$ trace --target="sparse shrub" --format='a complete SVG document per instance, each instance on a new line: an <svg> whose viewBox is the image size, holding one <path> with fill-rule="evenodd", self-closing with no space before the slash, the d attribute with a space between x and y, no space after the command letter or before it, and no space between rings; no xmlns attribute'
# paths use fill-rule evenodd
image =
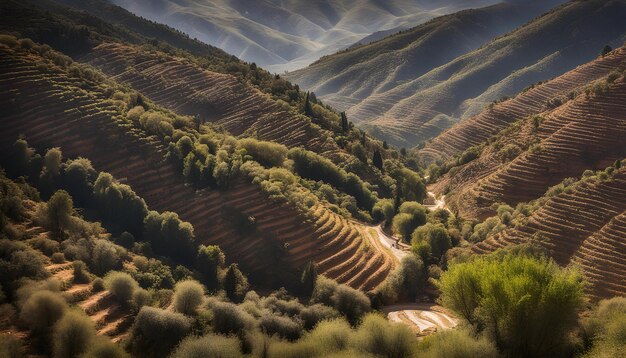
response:
<svg viewBox="0 0 626 358"><path fill-rule="evenodd" d="M324 304L328 306L333 306L332 296L335 292L338 285L335 281L324 276L318 276L314 290L311 299L311 303L320 303Z"/></svg>
<svg viewBox="0 0 626 358"><path fill-rule="evenodd" d="M129 274L122 272L114 272L109 273L105 278L105 286L116 298L122 305L127 305L132 298L135 291L138 287L137 283Z"/></svg>
<svg viewBox="0 0 626 358"><path fill-rule="evenodd" d="M48 228L55 234L57 238L63 238L63 231L69 229L71 226L71 218L74 210L73 207L73 202L71 197L65 190L59 190L53 194L46 205L45 214L46 212L45 221Z"/></svg>
<svg viewBox="0 0 626 358"><path fill-rule="evenodd" d="M461 329L455 330L448 330L426 337L420 345L419 354L420 357L437 358L462 358L466 357L487 358L495 358L500 356L495 346L490 341L483 337L479 338L474 337L468 330Z"/></svg>
<svg viewBox="0 0 626 358"><path fill-rule="evenodd" d="M238 339L233 337L226 337L218 335L209 334L202 337L190 337L183 340L173 353L171 357L174 358L191 358L195 357L218 358L235 358L243 356L239 349L240 344Z"/></svg>
<svg viewBox="0 0 626 358"><path fill-rule="evenodd" d="M193 315L202 303L204 295L204 289L202 285L196 281L192 280L186 280L176 284L174 295L174 306L177 311L186 315Z"/></svg>
<svg viewBox="0 0 626 358"><path fill-rule="evenodd" d="M622 297L615 297L610 299L600 301L597 307L592 311L590 315L583 320L583 336L586 346L592 348L586 353L585 357L618 357L626 346L626 298Z"/></svg>
<svg viewBox="0 0 626 358"><path fill-rule="evenodd" d="M87 266L83 261L77 260L72 262L73 274L73 278L74 282L83 283L87 283L91 281L91 276L88 271Z"/></svg>
<svg viewBox="0 0 626 358"><path fill-rule="evenodd" d="M149 291L146 290L141 288L139 288L134 291L132 298L132 304L134 311L138 311L144 306L150 305L151 301L152 301L152 297Z"/></svg>
<svg viewBox="0 0 626 358"><path fill-rule="evenodd" d="M92 290L94 292L99 292L105 289L105 284L103 279L102 281L102 279L98 277L94 279L91 284Z"/></svg>
<svg viewBox="0 0 626 358"><path fill-rule="evenodd" d="M32 294L25 302L21 309L20 318L26 325L30 329L35 332L44 333L48 331L65 313L67 309L67 302L59 295L49 291L40 291Z"/></svg>
<svg viewBox="0 0 626 358"><path fill-rule="evenodd" d="M34 248L39 250L45 254L45 255L50 256L60 251L60 244L56 241L47 238L42 236L39 236L30 240L29 239L29 244Z"/></svg>
<svg viewBox="0 0 626 358"><path fill-rule="evenodd" d="M53 254L52 253L51 260L54 264L59 264L64 262L65 260L65 256L64 254L60 252L57 252Z"/></svg>
<svg viewBox="0 0 626 358"><path fill-rule="evenodd" d="M112 270L116 270L121 268L121 258L118 249L122 249L108 241L103 239L100 239L95 241L94 247L92 251L92 255L91 266L95 274L99 275L103 275Z"/></svg>
<svg viewBox="0 0 626 358"><path fill-rule="evenodd" d="M95 336L95 331L92 320L80 311L71 311L66 314L55 324L53 335L53 356L56 358L71 358L78 357L88 350Z"/></svg>
<svg viewBox="0 0 626 358"><path fill-rule="evenodd" d="M133 355L143 357L160 357L167 356L181 340L191 332L191 323L189 319L182 314L151 307L145 306L139 312L131 329L131 335L129 341L129 346Z"/></svg>

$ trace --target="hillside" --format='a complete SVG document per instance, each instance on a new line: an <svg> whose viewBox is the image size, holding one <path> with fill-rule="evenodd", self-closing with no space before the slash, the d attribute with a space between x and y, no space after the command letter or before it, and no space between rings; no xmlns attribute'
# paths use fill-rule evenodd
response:
<svg viewBox="0 0 626 358"><path fill-rule="evenodd" d="M208 3L194 0L180 1L140 1L110 0L115 4L143 17L169 25L206 43L216 46L249 62L254 62L271 71L281 73L285 71L305 67L320 57L341 50L378 31L414 26L433 17L471 7L478 7L493 4L495 0L444 1L422 1L418 2L361 0L322 1L310 2L268 0L253 4L245 1L216 1Z"/></svg>
<svg viewBox="0 0 626 358"><path fill-rule="evenodd" d="M372 76L372 68L388 68L384 63L391 62L393 70L397 65L396 59L384 61L385 51L378 55L378 50L383 49L386 44L402 43L403 34L392 37L336 55L311 67L311 78L325 78L317 85L321 89L328 84L329 92L325 95L348 99L339 101L350 104L347 113L352 120L389 142L399 146L413 146L437 135L457 122L467 119L479 112L490 103L504 96L512 96L533 83L555 77L579 65L594 59L606 43L616 47L623 43L626 30L622 19L626 13L626 3L620 0L604 1L569 2L531 21L525 25L476 49L461 47L453 57L442 57L430 67L405 78L398 77L401 81L378 87L377 84L396 78L396 73L388 71L374 72L377 76ZM351 90L340 81L329 81L342 73L341 65L331 66L352 53L366 57L360 70L348 75L368 79L375 78L362 99L351 93L359 93L360 86ZM436 44L455 42L453 35L430 43L432 49L408 64L421 63L434 52L438 54ZM464 29L469 24L454 25L449 33L442 29L441 34L453 34ZM412 33L444 21L444 17L407 32ZM374 60L380 56L383 61L368 65L367 59L371 56ZM490 33L478 32L484 34L479 39L486 40ZM356 56L351 63L360 63L360 57ZM297 73L291 78L296 82L301 74ZM422 38L418 37L416 44L418 49ZM475 41L474 46L479 47L482 41ZM328 76L325 69L335 70ZM344 88L348 88L345 97L341 92ZM464 15L471 19L471 12ZM407 48L412 49L413 40Z"/></svg>
<svg viewBox="0 0 626 358"><path fill-rule="evenodd" d="M492 204L503 202L512 206L538 198L550 187L569 177L578 177L587 169L596 170L603 169L626 155L626 148L623 139L626 134L624 123L624 98L626 94L626 85L623 80L622 72L626 65L626 49L620 48L605 57L525 93L481 115L478 119L491 118L491 122L501 119L501 123L506 123L507 116L491 116L495 113L516 113L511 111L522 103L542 103L540 95L550 95L550 91L544 90L562 88L559 84L566 83L570 85L578 83L584 79L592 79L585 86L581 84L559 102L553 102L550 109L545 108L536 114L522 117L481 146L475 147L479 157L462 166L454 167L431 188L436 192L452 191L447 197L447 203L465 217L477 217L484 218L493 212ZM584 74L595 73L611 72L611 74L596 81Z"/></svg>
<svg viewBox="0 0 626 358"><path fill-rule="evenodd" d="M498 248L525 243L534 243L545 247L560 265L573 265L580 268L590 283L588 291L597 297L608 297L626 294L626 287L623 279L626 274L626 252L623 239L624 231L624 218L626 207L626 171L622 168L611 172L583 178L580 182L568 185L561 193L549 198L525 220L514 227L501 232L473 246L472 251L479 253L492 252Z"/></svg>
<svg viewBox="0 0 626 358"><path fill-rule="evenodd" d="M377 252L359 225L350 223L322 206L313 208L310 220L288 204L278 205L267 198L258 186L245 181L233 183L227 191L215 190L198 191L186 184L185 179L172 164L164 160L167 149L154 135L150 135L124 118L118 102L112 101L106 83L70 74L62 67L37 65L49 62L35 52L3 47L2 54L0 88L9 95L2 98L2 106L9 110L3 112L2 123L5 129L2 134L3 143L11 143L20 135L25 135L29 142L39 148L60 147L63 152L72 157L82 156L90 159L97 170L108 171L128 184L156 210L177 212L183 220L191 222L199 239L205 244L219 244L229 257L250 272L265 275L277 267L275 262L259 260L259 252L271 251L283 246L287 248L284 259L287 266L297 269L311 260L319 263L321 271L342 282L349 282L355 286L370 289L379 284L394 266L390 256L382 252ZM256 234L241 233L230 215L234 211L254 219ZM332 265L334 259L344 259L351 269L343 271Z"/></svg>

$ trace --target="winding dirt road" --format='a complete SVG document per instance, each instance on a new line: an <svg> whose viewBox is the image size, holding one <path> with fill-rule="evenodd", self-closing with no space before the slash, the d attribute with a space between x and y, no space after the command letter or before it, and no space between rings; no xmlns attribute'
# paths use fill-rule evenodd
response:
<svg viewBox="0 0 626 358"><path fill-rule="evenodd" d="M412 303L406 304L387 306L382 309L390 321L404 324L410 327L413 332L419 337L423 337L440 331L453 328L457 326L459 322L451 313L442 307L431 303Z"/></svg>

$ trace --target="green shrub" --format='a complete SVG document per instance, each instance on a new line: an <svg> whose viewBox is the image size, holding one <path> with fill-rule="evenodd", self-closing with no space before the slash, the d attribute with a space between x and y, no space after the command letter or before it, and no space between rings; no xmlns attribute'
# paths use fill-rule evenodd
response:
<svg viewBox="0 0 626 358"><path fill-rule="evenodd" d="M64 315L67 309L67 303L59 294L48 291L40 291L32 294L25 302L21 309L20 316L21 321L25 323L28 328L35 332L46 332Z"/></svg>
<svg viewBox="0 0 626 358"><path fill-rule="evenodd" d="M100 337L96 337L91 344L87 352L83 354L82 358L129 358L130 356L118 345L112 342L108 338Z"/></svg>
<svg viewBox="0 0 626 358"><path fill-rule="evenodd" d="M284 145L271 142L261 141L251 138L245 138L238 141L238 145L246 150L247 154L251 155L254 160L266 167L281 167L287 156L287 149Z"/></svg>
<svg viewBox="0 0 626 358"><path fill-rule="evenodd" d="M235 358L243 356L239 349L240 344L238 339L233 337L227 337L211 334L200 337L190 337L183 340L173 353L171 357L174 358L192 358L196 357L217 358Z"/></svg>
<svg viewBox="0 0 626 358"><path fill-rule="evenodd" d="M354 348L365 353L371 353L381 357L396 358L409 357L413 356L416 350L416 345L415 336L406 325L391 323L379 314L368 314L363 321L351 343Z"/></svg>
<svg viewBox="0 0 626 358"><path fill-rule="evenodd" d="M70 229L72 222L71 218L74 211L72 198L65 190L60 190L55 192L49 200L46 206L45 213L45 219L46 227L58 238L63 238L63 231Z"/></svg>
<svg viewBox="0 0 626 358"><path fill-rule="evenodd" d="M219 287L219 276L220 270L225 266L225 255L218 246L214 245L204 246L205 245L200 245L197 253L195 266L202 276L204 282L210 292L215 292Z"/></svg>
<svg viewBox="0 0 626 358"><path fill-rule="evenodd" d="M134 311L138 311L144 306L150 305L152 298L150 292L142 288L139 288L134 291L132 298L132 304Z"/></svg>
<svg viewBox="0 0 626 358"><path fill-rule="evenodd" d="M430 358L463 358L467 357L486 358L495 358L500 356L495 346L490 341L485 338L475 338L467 330L459 329L457 330L448 330L426 337L420 345L420 349L419 356Z"/></svg>
<svg viewBox="0 0 626 358"><path fill-rule="evenodd" d="M215 332L225 334L239 334L255 325L255 321L252 316L234 304L225 302L215 302L211 308L213 315L212 326Z"/></svg>
<svg viewBox="0 0 626 358"><path fill-rule="evenodd" d="M96 240L92 252L91 266L95 274L100 275L105 275L108 271L121 269L121 261L120 252L121 248L110 242L104 239Z"/></svg>
<svg viewBox="0 0 626 358"><path fill-rule="evenodd" d="M53 338L53 356L56 358L71 358L78 357L88 350L94 338L96 333L91 319L81 312L77 311L70 311L58 321L54 327Z"/></svg>
<svg viewBox="0 0 626 358"><path fill-rule="evenodd" d="M488 256L478 257L468 262L451 265L448 271L443 273L439 282L439 287L442 292L440 299L443 305L451 309L474 325L485 328L499 348L504 351L527 356L546 356L562 354L570 349L569 335L576 326L578 314L583 304L583 289L582 276L575 271L560 268L556 263L545 258L536 258L528 254L503 251Z"/></svg>
<svg viewBox="0 0 626 358"><path fill-rule="evenodd" d="M42 236L37 237L29 240L29 244L34 248L44 253L45 255L50 256L54 254L59 252L60 248L60 244L56 241L47 238Z"/></svg>
<svg viewBox="0 0 626 358"><path fill-rule="evenodd" d="M331 299L335 308L346 317L351 324L356 325L364 314L370 311L370 301L366 295L362 292L345 285L338 285Z"/></svg>
<svg viewBox="0 0 626 358"><path fill-rule="evenodd" d="M322 304L314 304L304 308L300 313L300 318L303 322L304 327L306 330L310 330L314 328L317 324L323 321L328 320L334 319L340 317L340 313L332 307L327 306Z"/></svg>
<svg viewBox="0 0 626 358"><path fill-rule="evenodd" d="M299 323L288 317L281 316L270 314L266 314L260 318L260 325L264 333L271 335L276 334L281 337L293 341L301 337L300 336L302 331L302 325Z"/></svg>
<svg viewBox="0 0 626 358"><path fill-rule="evenodd" d="M452 247L452 244L450 236L446 228L441 224L435 224L428 223L419 227L412 233L412 240L411 242L415 253L417 250L416 246L421 243L428 245L429 250L435 261L439 261L446 251ZM422 256L422 259L429 259L427 257Z"/></svg>
<svg viewBox="0 0 626 358"><path fill-rule="evenodd" d="M592 348L584 355L587 357L617 357L623 352L626 347L626 298L622 297L616 297L609 299L600 301L598 305L583 321L583 336L586 346Z"/></svg>
<svg viewBox="0 0 626 358"><path fill-rule="evenodd" d="M320 303L329 306L333 306L332 297L336 290L338 285L335 281L324 276L318 276L316 283L315 288L311 297L311 303Z"/></svg>
<svg viewBox="0 0 626 358"><path fill-rule="evenodd" d="M137 283L129 274L122 272L118 272L112 271L104 278L105 286L115 297L122 305L128 305L133 296L134 292L139 287Z"/></svg>
<svg viewBox="0 0 626 358"><path fill-rule="evenodd" d="M228 298L234 302L240 302L243 298L249 287L247 279L241 272L236 264L231 264L226 271L224 278L224 289Z"/></svg>
<svg viewBox="0 0 626 358"><path fill-rule="evenodd" d="M390 223L395 213L393 199L381 199L375 204L372 210L372 217L375 222L380 222L384 220L388 223Z"/></svg>
<svg viewBox="0 0 626 358"><path fill-rule="evenodd" d="M185 280L187 281L182 281L176 284L174 295L174 306L177 312L187 315L191 315L195 314L198 307L202 304L204 296L204 289L202 285L196 281L192 280Z"/></svg>
<svg viewBox="0 0 626 358"><path fill-rule="evenodd" d="M133 355L141 357L159 357L166 356L191 332L191 321L182 314L151 307L145 306L139 312L131 329L129 341L129 346Z"/></svg>

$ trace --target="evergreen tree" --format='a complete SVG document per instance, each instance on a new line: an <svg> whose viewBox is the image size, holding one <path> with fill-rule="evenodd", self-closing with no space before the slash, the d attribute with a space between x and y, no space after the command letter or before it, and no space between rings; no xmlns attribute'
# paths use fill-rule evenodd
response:
<svg viewBox="0 0 626 358"><path fill-rule="evenodd" d="M383 171L383 160L380 151L377 149L376 149L373 154L373 160L372 158L373 164L373 165L379 169L379 170Z"/></svg>
<svg viewBox="0 0 626 358"><path fill-rule="evenodd" d="M601 56L603 56L603 57L609 53L613 50L611 46L607 45L605 45L602 50L601 52Z"/></svg>
<svg viewBox="0 0 626 358"><path fill-rule="evenodd" d="M343 133L347 133L349 130L350 129L349 124L346 113L345 112L341 112L341 125L342 131Z"/></svg>
<svg viewBox="0 0 626 358"><path fill-rule="evenodd" d="M314 262L309 261L303 271L301 278L302 291L305 296L310 297L314 289L317 279L318 274L316 266Z"/></svg>
<svg viewBox="0 0 626 358"><path fill-rule="evenodd" d="M234 302L240 302L244 296L246 292L248 287L248 283L246 278L243 274L239 269L237 264L233 263L228 268L224 278L224 289L228 298Z"/></svg>
<svg viewBox="0 0 626 358"><path fill-rule="evenodd" d="M307 92L305 97L304 112L307 116L312 116L313 112L312 107L310 101L310 94L311 93Z"/></svg>
<svg viewBox="0 0 626 358"><path fill-rule="evenodd" d="M219 271L225 264L225 256L220 248L215 245L204 246L203 244L199 246L196 258L196 268L203 278L203 280L209 292L215 292L219 287Z"/></svg>

